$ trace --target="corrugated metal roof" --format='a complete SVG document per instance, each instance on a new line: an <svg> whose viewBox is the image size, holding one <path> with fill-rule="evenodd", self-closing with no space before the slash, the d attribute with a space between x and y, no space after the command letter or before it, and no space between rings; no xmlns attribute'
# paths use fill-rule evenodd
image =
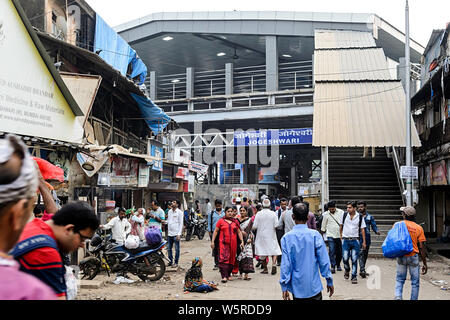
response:
<svg viewBox="0 0 450 320"><path fill-rule="evenodd" d="M375 40L370 32L347 31L339 30L315 30L315 49L331 49L354 48L367 48L376 46Z"/></svg>
<svg viewBox="0 0 450 320"><path fill-rule="evenodd" d="M405 94L400 81L382 82L354 82L316 83L314 98L313 136L313 146L332 146L336 147L353 146L357 147L366 146L380 147L385 146L405 146L406 127L405 122ZM413 119L412 124L412 145L417 147L421 145Z"/></svg>
<svg viewBox="0 0 450 320"><path fill-rule="evenodd" d="M353 80L357 81L364 80L391 80L392 78L388 69L388 65L382 48L372 48L368 49L351 49L329 50L316 50L314 57L314 76L315 81L349 81Z"/></svg>

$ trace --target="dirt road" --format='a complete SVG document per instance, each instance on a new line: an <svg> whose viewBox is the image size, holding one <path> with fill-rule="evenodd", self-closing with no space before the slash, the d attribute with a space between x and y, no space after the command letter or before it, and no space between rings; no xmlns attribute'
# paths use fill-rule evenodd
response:
<svg viewBox="0 0 450 320"><path fill-rule="evenodd" d="M130 274L130 278L137 281L131 284L114 284L114 276L109 277L105 274L101 274L94 279L95 282L99 280L104 283L97 289L90 289L80 288L77 300L83 300L197 300L201 299L216 300L249 300L253 299L270 300L281 300L281 291L279 283L279 267L276 275L262 275L258 269L252 276L252 280L248 281L236 279L225 284L220 283L220 275L218 271L213 271L213 259L211 255L210 244L206 236L204 240L192 240L188 242L182 240L181 247L180 267L177 271L169 267L162 280L146 283ZM341 300L391 300L394 296L396 260L369 258L365 269L373 274L365 279L358 278L358 284L351 284L350 280L345 280L342 272L337 272L334 276L335 293L330 299L326 294L326 290L322 291L324 299ZM419 299L424 300L450 300L450 290L442 290L440 285L430 282L442 280L448 284L444 287L450 288L450 260L433 255L428 262L429 269L427 275L421 277ZM183 281L186 270L190 267L191 261L196 255L204 260L203 274L205 279L219 283L219 290L207 294L193 293L183 294ZM409 299L411 285L408 277L404 290L404 299ZM323 283L326 289L325 281Z"/></svg>

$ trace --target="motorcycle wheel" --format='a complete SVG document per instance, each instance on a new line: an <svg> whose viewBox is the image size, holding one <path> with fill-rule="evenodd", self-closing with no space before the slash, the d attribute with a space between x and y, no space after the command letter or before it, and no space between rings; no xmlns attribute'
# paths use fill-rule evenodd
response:
<svg viewBox="0 0 450 320"><path fill-rule="evenodd" d="M187 229L186 232L186 237L185 239L186 241L190 241L192 236L192 229Z"/></svg>
<svg viewBox="0 0 450 320"><path fill-rule="evenodd" d="M156 262L149 267L146 267L145 270L149 272L141 273L137 274L137 275L141 280L146 281L146 280L155 281L161 279L165 272L166 267L164 262L160 257ZM151 276L148 275L151 274Z"/></svg>
<svg viewBox="0 0 450 320"><path fill-rule="evenodd" d="M205 230L203 229L199 232L198 236L199 240L202 240L203 239L205 234Z"/></svg>
<svg viewBox="0 0 450 320"><path fill-rule="evenodd" d="M80 271L84 272L83 273L83 275L82 279L93 280L100 271L100 269L98 265L93 261L88 261L82 265L80 265Z"/></svg>

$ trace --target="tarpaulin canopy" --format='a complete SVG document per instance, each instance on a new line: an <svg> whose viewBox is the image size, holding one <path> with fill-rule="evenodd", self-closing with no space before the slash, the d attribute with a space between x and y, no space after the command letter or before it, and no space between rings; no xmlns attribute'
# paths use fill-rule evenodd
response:
<svg viewBox="0 0 450 320"><path fill-rule="evenodd" d="M140 96L133 93L131 95L137 103L150 129L157 135L163 131L163 130L168 124L172 119L168 116L156 105L148 98L144 96Z"/></svg>
<svg viewBox="0 0 450 320"><path fill-rule="evenodd" d="M61 182L64 181L64 171L61 167L56 166L45 160L37 157L33 157L33 160L35 160L44 179L45 180L57 180Z"/></svg>
<svg viewBox="0 0 450 320"><path fill-rule="evenodd" d="M139 57L133 49L132 50L134 51L134 55L131 62L132 66L132 72L130 78L131 76L132 79L139 75L139 85L143 84L145 80L147 73L147 67Z"/></svg>
<svg viewBox="0 0 450 320"><path fill-rule="evenodd" d="M141 59L137 55L135 50L129 46L129 44L119 35L97 14L96 17L96 24L94 46L94 53L99 51L99 56L116 69L124 76L126 76L129 64L132 63L132 71L131 78L135 78L136 76L140 76L139 84L144 83L147 72L147 68Z"/></svg>

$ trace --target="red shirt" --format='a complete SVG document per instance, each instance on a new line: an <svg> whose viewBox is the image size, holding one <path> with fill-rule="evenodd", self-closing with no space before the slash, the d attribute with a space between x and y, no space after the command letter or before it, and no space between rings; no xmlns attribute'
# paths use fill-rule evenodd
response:
<svg viewBox="0 0 450 320"><path fill-rule="evenodd" d="M67 290L64 277L65 273L65 268L62 262L61 254L53 248L49 247L42 247L27 253L19 258L18 260L21 266L21 270L36 277L53 289L58 297L65 296ZM52 229L41 219L34 219L26 225L22 233L19 241L22 241L36 235L47 235L57 242Z"/></svg>

